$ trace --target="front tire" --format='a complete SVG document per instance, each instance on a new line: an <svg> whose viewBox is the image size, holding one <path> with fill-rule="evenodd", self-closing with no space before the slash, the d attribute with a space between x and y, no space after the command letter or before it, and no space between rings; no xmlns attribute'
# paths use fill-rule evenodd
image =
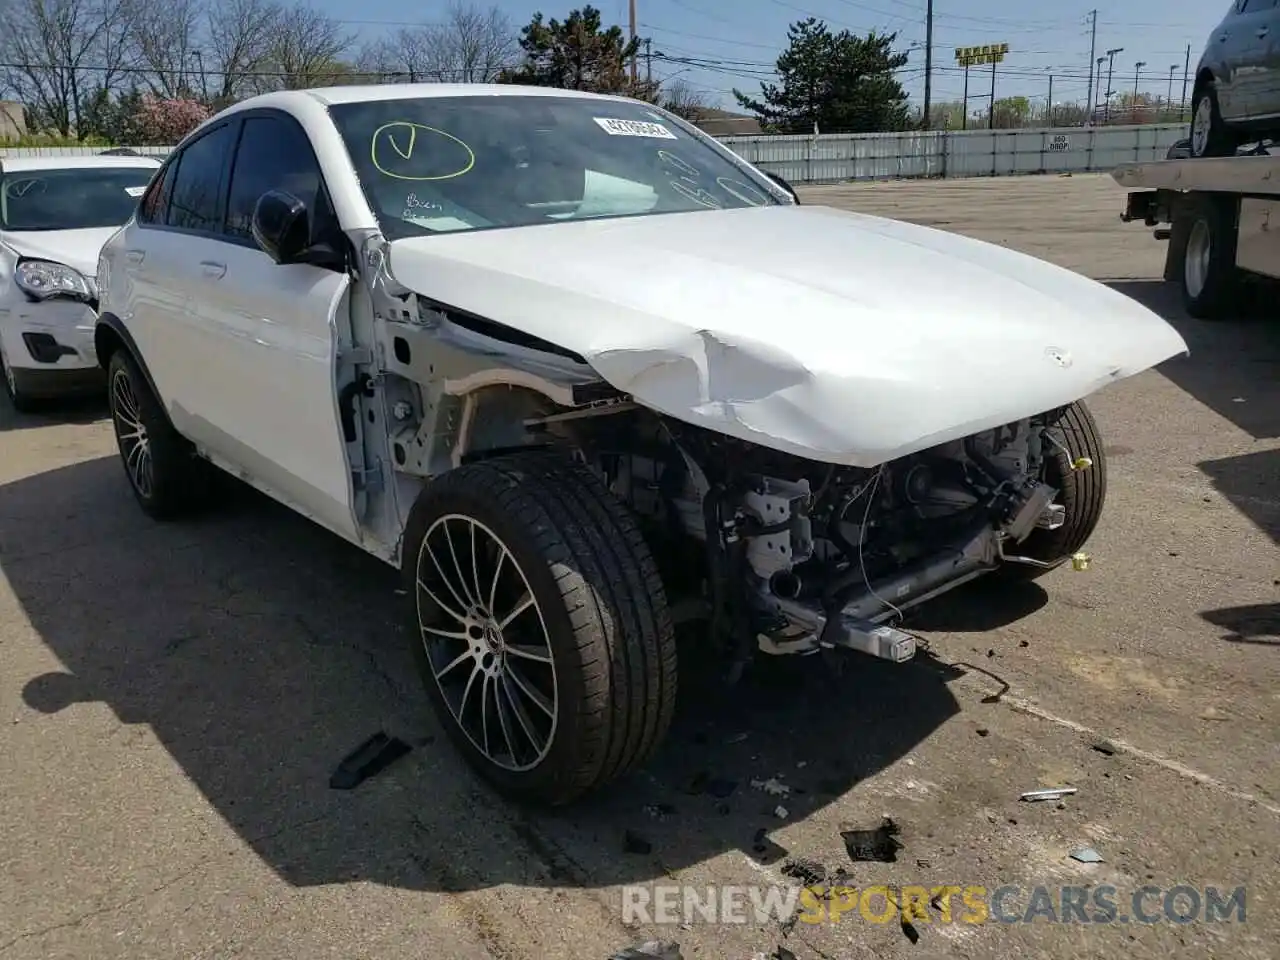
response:
<svg viewBox="0 0 1280 960"><path fill-rule="evenodd" d="M404 539L402 573L410 600L411 643L432 707L466 761L502 793L516 800L553 805L567 804L642 765L653 754L671 723L677 688L675 638L664 591L653 559L629 511L585 468L552 454L531 452L462 466L429 483L413 507Z"/></svg>
<svg viewBox="0 0 1280 960"><path fill-rule="evenodd" d="M1028 580L1034 579L1063 564L1082 548L1093 533L1100 519L1106 499L1107 481L1107 464L1101 435L1093 415L1082 400L1064 408L1047 428L1068 453L1052 444L1045 451L1042 481L1060 490L1055 502L1065 508L1064 524L1054 530L1038 528L1021 543L1009 549L1017 554L1051 565L1046 567L1007 562L999 572L1009 579ZM1073 470L1073 460L1082 457L1092 460L1091 466Z"/></svg>
<svg viewBox="0 0 1280 960"><path fill-rule="evenodd" d="M213 467L197 455L192 445L174 429L135 361L123 350L117 350L108 361L108 394L111 417L119 451L131 489L143 511L154 519L168 520L197 511L209 503L214 483Z"/></svg>
<svg viewBox="0 0 1280 960"><path fill-rule="evenodd" d="M2 345L0 345L0 379L3 383L4 390L13 408L20 413L29 413L36 412L39 408L38 400L23 392L19 385L14 370L10 367Z"/></svg>

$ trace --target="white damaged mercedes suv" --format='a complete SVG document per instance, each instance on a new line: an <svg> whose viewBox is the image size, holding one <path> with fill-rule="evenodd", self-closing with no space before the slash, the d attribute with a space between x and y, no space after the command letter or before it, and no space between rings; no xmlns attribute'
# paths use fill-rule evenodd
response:
<svg viewBox="0 0 1280 960"><path fill-rule="evenodd" d="M414 651L427 695L458 748L502 792L530 801L565 804L645 762L665 734L677 696L676 625L685 624L732 679L748 662L836 647L900 663L915 655L915 638L901 628L901 612L979 576L1036 576L1076 557L1101 516L1107 479L1103 442L1082 397L1186 351L1184 340L1156 314L1100 284L1026 255L936 230L797 202L790 190L676 117L639 101L542 88L429 84L301 90L250 98L207 121L172 152L131 221L102 250L96 353L107 371L112 415L128 482L145 512L164 519L208 505L217 470L231 473L402 571Z"/></svg>

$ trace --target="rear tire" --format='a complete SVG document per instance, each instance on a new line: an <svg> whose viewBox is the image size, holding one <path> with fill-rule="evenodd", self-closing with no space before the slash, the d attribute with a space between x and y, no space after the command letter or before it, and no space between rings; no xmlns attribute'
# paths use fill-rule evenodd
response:
<svg viewBox="0 0 1280 960"><path fill-rule="evenodd" d="M1082 400L1063 409L1048 430L1072 456L1052 445L1046 450L1041 481L1059 489L1055 502L1065 508L1064 523L1055 530L1037 529L1020 544L1010 547L1011 552L1052 565L1044 567L1008 562L997 571L1010 580L1032 580L1066 562L1083 547L1096 528L1105 504L1107 484L1107 463L1100 431L1090 411ZM1088 457L1093 464L1080 470L1072 470L1072 458Z"/></svg>
<svg viewBox="0 0 1280 960"><path fill-rule="evenodd" d="M1212 82L1207 82L1198 89L1194 95L1192 110L1192 121L1190 133L1190 149L1192 158L1227 157L1235 155L1239 145L1238 139L1227 126L1221 114L1215 87Z"/></svg>
<svg viewBox="0 0 1280 960"><path fill-rule="evenodd" d="M211 501L216 480L214 467L197 455L193 446L175 430L134 360L123 350L116 350L108 362L108 397L112 421L125 472L136 499L145 513L157 520L172 519L198 511Z"/></svg>
<svg viewBox="0 0 1280 960"><path fill-rule="evenodd" d="M504 794L520 801L564 805L643 765L655 751L669 727L676 703L677 667L674 631L657 567L631 513L586 469L554 454L530 452L462 466L428 483L413 507L403 542L402 573L410 600L410 642L432 706L453 742L474 769Z"/></svg>

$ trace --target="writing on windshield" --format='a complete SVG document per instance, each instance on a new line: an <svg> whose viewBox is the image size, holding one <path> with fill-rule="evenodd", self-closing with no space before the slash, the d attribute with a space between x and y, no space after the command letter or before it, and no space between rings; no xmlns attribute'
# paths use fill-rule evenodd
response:
<svg viewBox="0 0 1280 960"><path fill-rule="evenodd" d="M15 231L49 231L111 227L123 225L133 213L154 172L151 167L109 169L69 169L12 171L0 178L0 228Z"/></svg>

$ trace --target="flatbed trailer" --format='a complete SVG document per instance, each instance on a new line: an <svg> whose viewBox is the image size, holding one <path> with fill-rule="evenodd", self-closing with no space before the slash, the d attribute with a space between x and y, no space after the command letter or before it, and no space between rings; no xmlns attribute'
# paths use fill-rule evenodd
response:
<svg viewBox="0 0 1280 960"><path fill-rule="evenodd" d="M1139 220L1156 229L1156 238L1169 240L1164 273L1165 279L1180 283L1187 311L1199 319L1225 318L1239 311L1242 293L1255 278L1280 279L1280 157L1262 155L1221 158L1180 159L1124 164L1111 174L1120 185L1130 189L1122 220Z"/></svg>

